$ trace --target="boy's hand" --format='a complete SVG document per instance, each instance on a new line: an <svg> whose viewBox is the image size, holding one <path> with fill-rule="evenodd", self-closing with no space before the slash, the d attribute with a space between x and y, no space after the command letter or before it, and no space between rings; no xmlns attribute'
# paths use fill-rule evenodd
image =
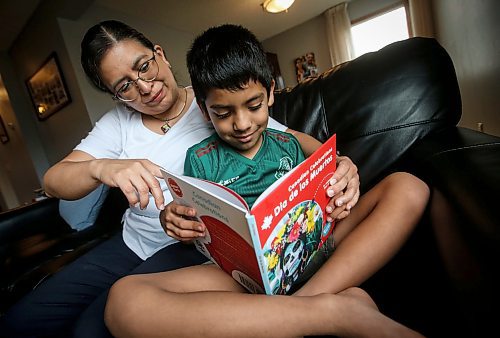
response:
<svg viewBox="0 0 500 338"><path fill-rule="evenodd" d="M328 196L332 198L326 208L326 211L329 215L328 221L336 220L340 220L346 217L350 214L350 210L355 206L358 201L360 195L359 186L360 183L357 168L349 158L345 156L337 156L337 169L330 181L331 187L327 189Z"/></svg>
<svg viewBox="0 0 500 338"><path fill-rule="evenodd" d="M160 222L164 230L170 237L183 242L188 242L198 238L205 236L205 228L204 224L199 222L195 219L196 213L195 209L178 204L172 201L160 213Z"/></svg>

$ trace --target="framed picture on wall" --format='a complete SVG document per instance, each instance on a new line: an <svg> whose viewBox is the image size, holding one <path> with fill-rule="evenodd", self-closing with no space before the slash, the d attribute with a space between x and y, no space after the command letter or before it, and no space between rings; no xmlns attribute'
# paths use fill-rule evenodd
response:
<svg viewBox="0 0 500 338"><path fill-rule="evenodd" d="M297 57L294 61L296 73L297 82L299 83L308 78L313 78L318 76L318 69L316 63L315 56L314 52L309 52L304 55Z"/></svg>
<svg viewBox="0 0 500 338"><path fill-rule="evenodd" d="M61 71L56 53L54 51L43 64L26 82L30 94L37 116L40 120L44 120L70 103L71 99Z"/></svg>
<svg viewBox="0 0 500 338"><path fill-rule="evenodd" d="M9 141L9 137L7 133L7 131L2 117L0 114L0 140L2 143L6 143Z"/></svg>

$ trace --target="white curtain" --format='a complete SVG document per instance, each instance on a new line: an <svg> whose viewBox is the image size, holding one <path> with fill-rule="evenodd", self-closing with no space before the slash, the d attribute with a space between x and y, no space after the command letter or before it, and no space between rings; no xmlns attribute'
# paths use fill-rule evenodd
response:
<svg viewBox="0 0 500 338"><path fill-rule="evenodd" d="M409 0L409 10L412 30L413 36L428 37L434 37L434 30L432 8L431 0Z"/></svg>
<svg viewBox="0 0 500 338"><path fill-rule="evenodd" d="M347 10L347 4L345 2L329 9L325 12L327 36L332 67L352 59L354 54L352 43L350 18L349 18Z"/></svg>

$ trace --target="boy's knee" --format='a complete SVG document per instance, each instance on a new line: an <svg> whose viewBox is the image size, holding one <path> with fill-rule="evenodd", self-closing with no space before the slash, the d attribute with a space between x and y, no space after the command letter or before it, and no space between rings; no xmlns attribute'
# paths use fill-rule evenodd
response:
<svg viewBox="0 0 500 338"><path fill-rule="evenodd" d="M347 296L357 298L361 298L366 297L371 298L366 291L358 287L350 287L346 289L340 292L339 291L339 295Z"/></svg>
<svg viewBox="0 0 500 338"><path fill-rule="evenodd" d="M350 287L346 289L338 293L338 294L343 296L352 298L357 300L373 308L378 310L378 308L376 304L370 295L364 290L358 287Z"/></svg>
<svg viewBox="0 0 500 338"><path fill-rule="evenodd" d="M388 186L392 189L396 190L400 198L404 198L406 202L411 204L417 207L426 207L430 194L430 190L426 183L417 177L409 173L403 172L398 172L392 174L387 177L388 181L386 182Z"/></svg>
<svg viewBox="0 0 500 338"><path fill-rule="evenodd" d="M109 292L105 308L104 319L107 327L114 335L118 335L126 324L133 322L129 320L135 317L134 312L136 308L134 305L140 300L136 291L138 284L133 276L126 276L114 283Z"/></svg>

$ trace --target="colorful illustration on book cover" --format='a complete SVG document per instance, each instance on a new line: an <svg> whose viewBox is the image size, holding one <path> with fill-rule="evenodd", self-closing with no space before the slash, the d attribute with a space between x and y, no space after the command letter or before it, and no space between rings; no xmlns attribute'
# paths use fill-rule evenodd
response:
<svg viewBox="0 0 500 338"><path fill-rule="evenodd" d="M320 206L313 200L308 200L300 203L293 207L280 221L264 246L263 251L267 261L268 273L270 284L274 294L286 294L301 273L312 258L312 254L319 246L322 238L323 226L323 213Z"/></svg>

